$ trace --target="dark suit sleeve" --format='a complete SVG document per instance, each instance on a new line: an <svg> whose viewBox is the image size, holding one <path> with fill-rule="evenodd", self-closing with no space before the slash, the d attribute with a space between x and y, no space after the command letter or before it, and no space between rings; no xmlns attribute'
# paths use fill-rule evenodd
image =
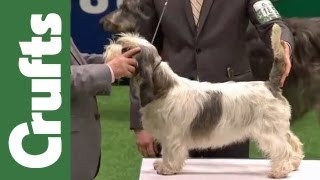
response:
<svg viewBox="0 0 320 180"><path fill-rule="evenodd" d="M158 22L158 17L154 4L153 0L140 0L139 5L139 9L140 9L143 16L142 16L137 20L138 32L149 41L151 42ZM138 97L135 92L134 88L133 88L131 82L130 84L130 129L143 129L142 124L140 120L140 111L139 113L140 106L140 102ZM160 52L162 48L162 35L160 31L159 30L154 43L154 44L157 48Z"/></svg>
<svg viewBox="0 0 320 180"><path fill-rule="evenodd" d="M82 65L80 66L76 65L72 65L71 68L71 96L80 95L85 95L85 94L93 96L101 94L110 94L111 85L112 79L110 69L104 64L89 64L87 65Z"/></svg>
<svg viewBox="0 0 320 180"><path fill-rule="evenodd" d="M273 24L276 23L282 28L282 32L281 39L282 40L290 44L291 52L292 53L294 47L294 43L292 34L290 30L287 26L282 19L280 14L279 13L275 8L270 0L248 0L248 11L250 19L252 23L256 28L262 39L263 39L267 46L271 46L270 38Z"/></svg>
<svg viewBox="0 0 320 180"><path fill-rule="evenodd" d="M140 105L140 101L137 95L136 96L136 92L131 83L130 81L130 129L133 130L143 129L142 127L141 118L140 120L141 116L139 110L141 106Z"/></svg>
<svg viewBox="0 0 320 180"><path fill-rule="evenodd" d="M155 32L159 20L159 16L157 13L156 8L155 10L154 0L140 0L139 4L139 8L144 16L140 16L137 21L138 30L140 34L141 35L151 42ZM154 45L157 49L160 52L162 48L163 36L161 30L161 23L160 26L155 37Z"/></svg>
<svg viewBox="0 0 320 180"><path fill-rule="evenodd" d="M104 63L104 59L102 54L95 54L81 53L82 58L85 59L88 64L102 64Z"/></svg>

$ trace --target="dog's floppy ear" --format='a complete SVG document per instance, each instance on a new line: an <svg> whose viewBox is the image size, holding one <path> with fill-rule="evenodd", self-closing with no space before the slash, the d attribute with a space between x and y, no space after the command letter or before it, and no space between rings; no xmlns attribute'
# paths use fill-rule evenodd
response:
<svg viewBox="0 0 320 180"><path fill-rule="evenodd" d="M155 59L152 53L152 51L147 48L142 46L140 52L134 57L137 59L138 63L138 74L140 77L140 96L141 106L143 107L149 103L154 99L154 86L152 77L153 71L152 66L155 61Z"/></svg>

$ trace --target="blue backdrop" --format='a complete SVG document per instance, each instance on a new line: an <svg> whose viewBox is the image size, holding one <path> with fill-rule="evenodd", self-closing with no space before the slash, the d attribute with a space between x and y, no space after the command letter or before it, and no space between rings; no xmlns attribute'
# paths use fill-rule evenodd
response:
<svg viewBox="0 0 320 180"><path fill-rule="evenodd" d="M92 53L102 53L104 45L109 42L107 39L111 37L112 34L109 32L105 32L102 28L99 23L100 18L101 18L108 13L116 9L122 2L122 0L71 0L71 34L77 46L81 52Z"/></svg>

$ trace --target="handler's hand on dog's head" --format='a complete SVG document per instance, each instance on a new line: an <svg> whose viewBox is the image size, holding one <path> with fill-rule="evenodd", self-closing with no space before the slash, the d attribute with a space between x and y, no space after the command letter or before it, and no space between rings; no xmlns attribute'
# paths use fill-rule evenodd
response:
<svg viewBox="0 0 320 180"><path fill-rule="evenodd" d="M287 42L282 41L282 44L284 48L285 54L285 66L284 75L283 73L280 83L282 88L284 84L284 83L290 72L291 68L290 52L290 48Z"/></svg>
<svg viewBox="0 0 320 180"><path fill-rule="evenodd" d="M116 79L119 79L123 77L132 77L138 64L136 60L137 59L132 58L133 56L139 52L140 52L140 48L139 47L128 50L127 52L126 52L114 58L107 63L109 65L113 72Z"/></svg>

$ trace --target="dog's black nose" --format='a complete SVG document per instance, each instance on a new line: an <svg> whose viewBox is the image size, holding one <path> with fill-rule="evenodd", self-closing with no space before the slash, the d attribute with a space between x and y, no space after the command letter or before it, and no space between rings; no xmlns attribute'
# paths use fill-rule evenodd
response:
<svg viewBox="0 0 320 180"><path fill-rule="evenodd" d="M123 47L121 51L123 53L124 53L130 50L132 48L128 47Z"/></svg>

